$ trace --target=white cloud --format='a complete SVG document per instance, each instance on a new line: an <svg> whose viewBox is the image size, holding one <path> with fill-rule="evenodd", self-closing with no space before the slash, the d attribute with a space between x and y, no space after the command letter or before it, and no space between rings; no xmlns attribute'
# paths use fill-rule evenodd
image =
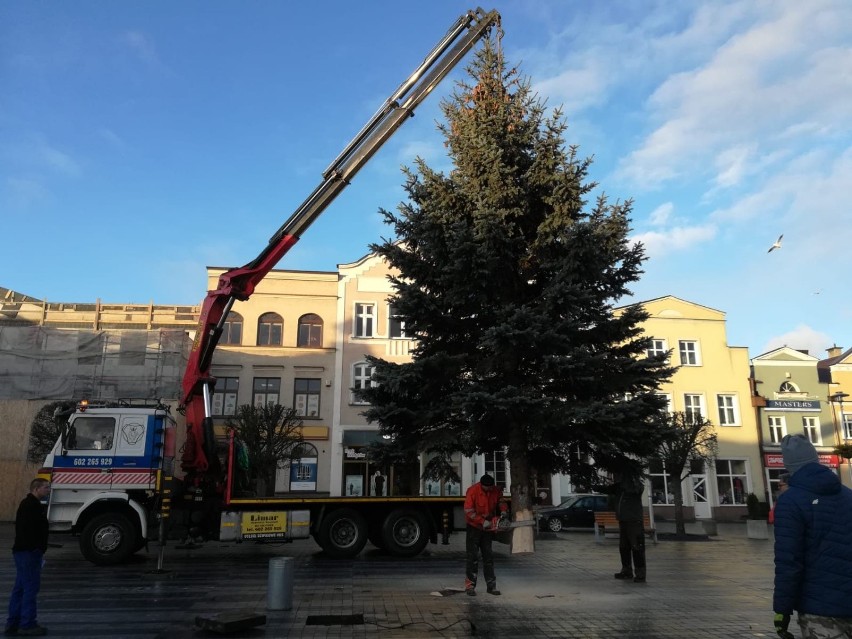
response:
<svg viewBox="0 0 852 639"><path fill-rule="evenodd" d="M823 333L817 331L805 324L800 324L792 330L788 332L769 339L764 346L762 352L763 353L785 346L798 350L807 350L809 354L820 359L827 357L826 351L833 343L833 339Z"/></svg>
<svg viewBox="0 0 852 639"><path fill-rule="evenodd" d="M731 33L729 39L711 58L673 75L660 84L647 103L649 121L660 122L621 164L621 174L639 184L654 187L679 176L694 176L707 173L708 159L732 151L746 139L750 153L740 158L742 166L730 163L731 156L718 160L730 165L716 176L719 185L728 186L750 169L745 165L752 156L764 156L776 150L771 147L784 139L776 134L783 131L789 140L796 133L806 133L814 127L799 128L803 122L819 122L818 130L848 131L852 107L852 78L837 71L852 66L852 49L849 45L849 26L852 22L852 4L839 0L805 4L788 2L761 4L761 13L745 31ZM741 11L740 5L722 5L718 11Z"/></svg>
<svg viewBox="0 0 852 639"><path fill-rule="evenodd" d="M653 231L637 234L631 239L635 242L640 242L646 247L646 254L650 257L659 257L666 254L685 250L713 239L717 233L715 225L704 225L689 227L675 227L661 232Z"/></svg>
<svg viewBox="0 0 852 639"><path fill-rule="evenodd" d="M649 218L651 224L657 226L664 225L670 218L674 210L674 206L672 202L666 202L655 209L650 213Z"/></svg>

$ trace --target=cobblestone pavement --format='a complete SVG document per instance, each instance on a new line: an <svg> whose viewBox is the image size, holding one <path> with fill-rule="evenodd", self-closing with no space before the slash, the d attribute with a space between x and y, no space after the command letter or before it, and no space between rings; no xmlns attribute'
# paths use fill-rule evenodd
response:
<svg viewBox="0 0 852 639"><path fill-rule="evenodd" d="M430 637L660 639L772 637L772 540L747 540L744 524L719 525L719 535L710 541L663 541L647 547L648 581L642 585L613 579L619 567L617 540L596 543L591 533L564 533L541 535L533 555L511 555L507 546L495 543L496 571L502 596L451 594L463 586L464 534L452 534L449 545L430 545L425 554L405 561L388 557L369 546L354 560L334 560L324 557L312 540L276 545L210 543L192 552L167 546L162 572L157 572L157 549L122 567L95 567L81 558L74 538L56 536L51 539L64 547L49 549L39 597L39 619L53 637L167 638L208 637L372 637L395 638ZM266 611L269 560L281 557L294 557L295 576L291 611ZM195 618L240 609L267 615L265 626L226 635L196 628ZM0 597L7 597L15 575L10 550L0 562ZM0 546L10 549L13 532L11 524L0 524Z"/></svg>

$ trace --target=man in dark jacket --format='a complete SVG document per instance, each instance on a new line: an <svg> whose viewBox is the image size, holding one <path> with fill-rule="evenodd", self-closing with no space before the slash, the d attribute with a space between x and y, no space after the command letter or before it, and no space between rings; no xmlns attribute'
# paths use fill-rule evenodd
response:
<svg viewBox="0 0 852 639"><path fill-rule="evenodd" d="M5 631L5 635L37 636L46 634L46 629L37 624L36 598L40 587L40 581L43 558L48 542L48 522L45 509L41 502L49 494L50 484L46 479L37 478L31 481L29 494L22 500L17 511L15 523L15 539L13 547L13 555L16 567L16 580L11 594Z"/></svg>
<svg viewBox="0 0 852 639"><path fill-rule="evenodd" d="M842 486L836 473L820 464L815 448L807 438L800 434L784 436L781 447L785 467L790 474L787 491L778 498L775 511L775 586L773 603L776 629L781 637L793 637L787 630L793 609L799 612L798 621L805 639L828 637L852 637L852 490Z"/></svg>
<svg viewBox="0 0 852 639"><path fill-rule="evenodd" d="M638 584L646 581L646 569L642 496L644 489L644 484L642 476L637 470L627 466L623 471L615 475L616 483L614 487L615 497L615 509L616 517L619 522L619 547L622 567L620 571L613 576L617 579L631 579Z"/></svg>

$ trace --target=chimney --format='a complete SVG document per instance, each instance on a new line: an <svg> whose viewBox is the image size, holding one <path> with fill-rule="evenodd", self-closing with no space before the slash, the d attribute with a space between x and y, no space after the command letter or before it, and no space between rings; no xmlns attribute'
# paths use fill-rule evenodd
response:
<svg viewBox="0 0 852 639"><path fill-rule="evenodd" d="M843 349L835 344L831 348L826 349L828 354L828 358L838 357L841 353Z"/></svg>

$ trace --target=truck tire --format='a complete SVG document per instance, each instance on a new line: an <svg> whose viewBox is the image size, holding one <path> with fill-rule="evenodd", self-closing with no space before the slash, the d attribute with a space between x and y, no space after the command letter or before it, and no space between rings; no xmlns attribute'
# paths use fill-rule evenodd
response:
<svg viewBox="0 0 852 639"><path fill-rule="evenodd" d="M406 557L414 556L422 552L429 540L423 515L413 510L407 510L399 509L391 512L386 518L382 526L382 536L386 550L392 555Z"/></svg>
<svg viewBox="0 0 852 639"><path fill-rule="evenodd" d="M105 513L94 517L84 527L79 541L81 552L86 559L97 565L112 565L124 562L137 550L138 541L135 529L128 517L120 513Z"/></svg>
<svg viewBox="0 0 852 639"><path fill-rule="evenodd" d="M327 555L334 558L350 558L358 555L366 544L368 530L366 522L363 516L352 508L341 508L326 515L321 524L319 534L319 544Z"/></svg>

